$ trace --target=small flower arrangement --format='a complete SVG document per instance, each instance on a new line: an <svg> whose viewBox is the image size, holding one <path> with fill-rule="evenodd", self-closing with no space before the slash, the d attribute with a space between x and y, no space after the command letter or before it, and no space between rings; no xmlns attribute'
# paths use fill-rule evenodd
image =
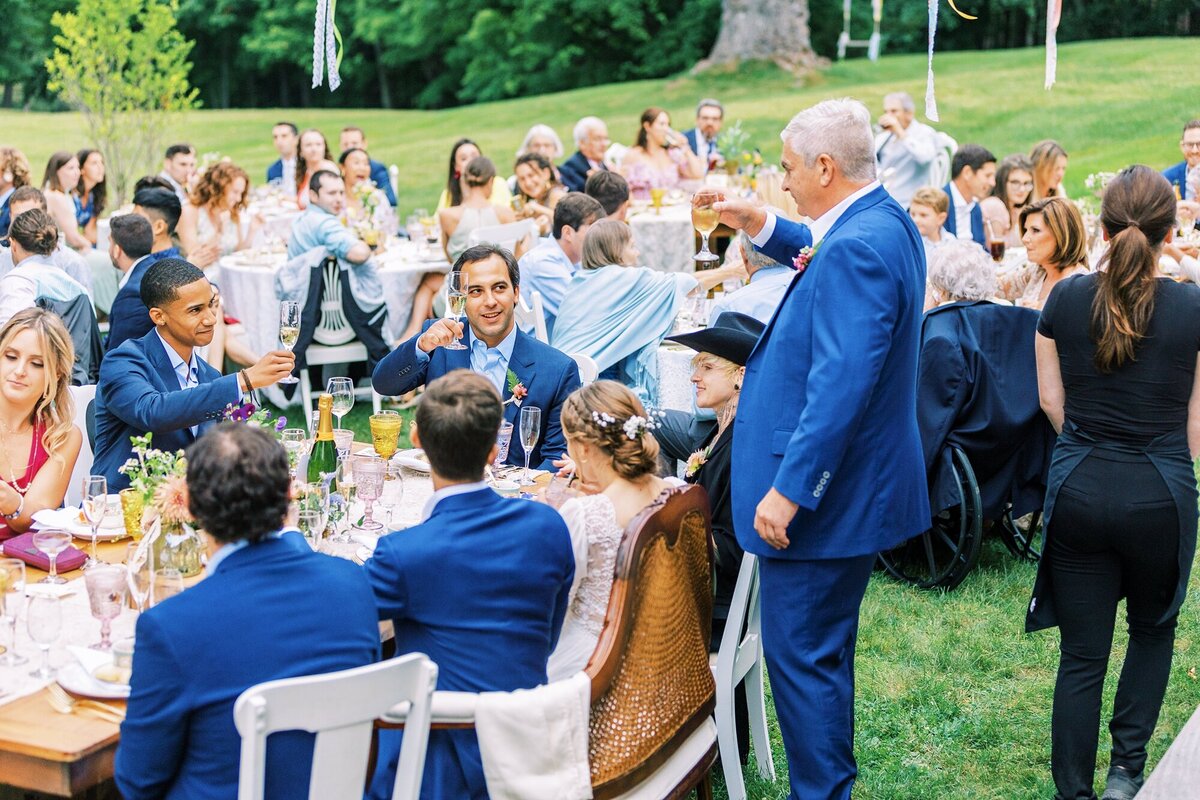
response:
<svg viewBox="0 0 1200 800"><path fill-rule="evenodd" d="M655 417L665 417L665 412L657 411L651 411L647 417L632 415L620 424L624 435L631 440L635 440L657 428L659 424ZM591 416L594 423L602 429L606 429L611 425L617 424L616 418L606 412L593 411Z"/></svg>
<svg viewBox="0 0 1200 800"><path fill-rule="evenodd" d="M819 244L818 247L807 246L800 249L797 255L793 260L793 264L798 274L803 274L815 256L819 248Z"/></svg>
<svg viewBox="0 0 1200 800"><path fill-rule="evenodd" d="M238 422L262 428L273 434L277 439L287 425L287 417L282 415L272 422L272 414L268 409L256 407L254 403L248 401L240 404L229 403L223 411L223 419L227 421Z"/></svg>
<svg viewBox="0 0 1200 800"><path fill-rule="evenodd" d="M186 477L187 460L182 450L171 452L151 448L152 433L148 433L143 436L131 438L134 456L118 469L130 479L130 486L141 493L148 507L158 514L166 525L191 523L191 516L187 506Z"/></svg>
<svg viewBox="0 0 1200 800"><path fill-rule="evenodd" d="M731 126L727 126L717 137L717 146L724 159L724 169L730 175L741 174L751 180L755 178L763 163L761 152L751 143L749 134L742 128L742 120L737 120Z"/></svg>
<svg viewBox="0 0 1200 800"><path fill-rule="evenodd" d="M694 452L689 457L686 463L685 472L685 477L690 478L694 477L707 461L711 451L711 444L710 446Z"/></svg>
<svg viewBox="0 0 1200 800"><path fill-rule="evenodd" d="M506 386L511 396L504 404L512 403L519 408L521 403L528 394L528 390L520 380L513 370L509 369L506 375Z"/></svg>

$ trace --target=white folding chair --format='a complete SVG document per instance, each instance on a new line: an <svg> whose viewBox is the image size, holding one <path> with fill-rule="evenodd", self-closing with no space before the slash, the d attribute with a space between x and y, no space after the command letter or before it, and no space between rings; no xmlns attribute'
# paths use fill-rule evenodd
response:
<svg viewBox="0 0 1200 800"><path fill-rule="evenodd" d="M953 156L958 148L958 143L946 133L938 131L937 136L937 150L933 161L930 167L930 173L929 184L940 188L950 180L951 165Z"/></svg>
<svg viewBox="0 0 1200 800"><path fill-rule="evenodd" d="M514 310L514 314L517 326L525 333L532 333L539 342L548 343L548 336L542 297L540 292L534 291L530 294L531 303L527 304L523 296L519 296L517 304Z"/></svg>
<svg viewBox="0 0 1200 800"><path fill-rule="evenodd" d="M87 416L88 405L95 399L97 389L96 385L85 385L81 386L70 386L69 390L74 404L74 423L83 434L81 447L67 489L65 500L66 505L78 506L81 502L82 479L90 474L94 458L93 446L88 435Z"/></svg>
<svg viewBox="0 0 1200 800"><path fill-rule="evenodd" d="M511 223L480 227L473 230L468 234L468 245L472 246L483 243L490 243L495 244L511 252L515 252L517 243L528 236L532 236L536 230L535 222L531 219L524 219Z"/></svg>
<svg viewBox="0 0 1200 800"><path fill-rule="evenodd" d="M424 655L417 653L362 667L322 675L298 677L262 683L243 692L234 705L234 721L241 738L238 800L263 800L267 736L278 731L299 730L316 733L308 800L360 797L365 783L374 721L399 703L409 710L393 792L393 800L416 798L420 791L431 718L431 701L437 678L437 666Z"/></svg>
<svg viewBox="0 0 1200 800"><path fill-rule="evenodd" d="M776 776L767 726L763 674L763 653L761 639L761 609L757 561L756 556L746 553L743 558L718 653L710 657L716 688L715 716L721 761L730 800L745 800L746 794L738 748L734 701L736 686L745 681L750 731L760 775L774 783Z"/></svg>
<svg viewBox="0 0 1200 800"><path fill-rule="evenodd" d="M598 366L594 359L584 354L574 353L569 355L577 364L582 385L589 384L597 379L599 372Z"/></svg>
<svg viewBox="0 0 1200 800"><path fill-rule="evenodd" d="M324 281L317 324L313 339L305 353L307 366L300 371L300 388L306 423L311 420L312 404L309 367L336 364L347 364L368 361L366 346L355 338L355 334L343 312L339 265L336 259L328 259L323 263ZM379 413L381 406L381 397L371 387L355 387L355 398L370 396L374 413Z"/></svg>

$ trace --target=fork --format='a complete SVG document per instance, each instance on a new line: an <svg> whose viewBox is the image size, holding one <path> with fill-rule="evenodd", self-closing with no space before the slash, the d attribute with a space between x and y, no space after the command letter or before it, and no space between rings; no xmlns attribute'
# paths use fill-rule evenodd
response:
<svg viewBox="0 0 1200 800"><path fill-rule="evenodd" d="M53 683L47 686L48 699L51 705L58 713L69 714L76 712L88 712L97 717L118 725L125 720L125 714L121 711L98 701L74 698L57 684Z"/></svg>

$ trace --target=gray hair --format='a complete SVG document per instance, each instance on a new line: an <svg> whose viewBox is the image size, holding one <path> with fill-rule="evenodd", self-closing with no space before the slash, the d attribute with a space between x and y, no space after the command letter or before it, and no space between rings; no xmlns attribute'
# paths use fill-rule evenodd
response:
<svg viewBox="0 0 1200 800"><path fill-rule="evenodd" d="M752 241L749 235L743 230L739 230L736 235L737 241L745 254L747 263L747 269L757 270L766 267L779 264L774 259L755 249Z"/></svg>
<svg viewBox="0 0 1200 800"><path fill-rule="evenodd" d="M870 113L864 104L850 97L823 101L796 114L780 134L783 143L804 158L806 168L812 166L821 154L826 154L835 162L843 175L851 181L870 181L876 178L876 162Z"/></svg>
<svg viewBox="0 0 1200 800"><path fill-rule="evenodd" d="M721 102L712 98L704 98L699 101L696 107L696 115L698 116L701 110L707 107L715 108L721 113L722 119L724 115L724 108Z"/></svg>
<svg viewBox="0 0 1200 800"><path fill-rule="evenodd" d="M950 239L933 250L928 267L928 280L932 287L940 291L950 300L957 301L961 300L972 301L990 299L996 295L997 289L995 266L988 254L975 241Z"/></svg>
<svg viewBox="0 0 1200 800"><path fill-rule="evenodd" d="M553 158L561 158L564 154L564 150L562 142L559 136L550 126L543 124L535 124L529 129L516 153L516 157L519 158L529 152L529 143L536 137L548 138L554 142L555 148Z"/></svg>
<svg viewBox="0 0 1200 800"><path fill-rule="evenodd" d="M905 92L893 92L886 95L883 101L885 105L894 100L900 103L901 107L904 111L911 112L915 112L915 103L911 95Z"/></svg>
<svg viewBox="0 0 1200 800"><path fill-rule="evenodd" d="M586 116L578 121L573 130L573 137L576 144L581 143L586 140L590 132L601 126L605 126L605 123L600 118L593 116Z"/></svg>

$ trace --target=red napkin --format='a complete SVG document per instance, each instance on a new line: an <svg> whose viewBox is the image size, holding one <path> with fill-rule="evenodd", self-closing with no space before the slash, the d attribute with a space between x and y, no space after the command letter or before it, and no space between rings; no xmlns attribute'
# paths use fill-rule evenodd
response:
<svg viewBox="0 0 1200 800"><path fill-rule="evenodd" d="M29 564L45 571L49 571L50 565L49 557L37 549L33 543L33 532L29 532L8 540L3 545L3 552L5 556L19 559ZM56 561L57 573L63 573L78 569L86 560L86 554L73 546L69 546L58 555Z"/></svg>

